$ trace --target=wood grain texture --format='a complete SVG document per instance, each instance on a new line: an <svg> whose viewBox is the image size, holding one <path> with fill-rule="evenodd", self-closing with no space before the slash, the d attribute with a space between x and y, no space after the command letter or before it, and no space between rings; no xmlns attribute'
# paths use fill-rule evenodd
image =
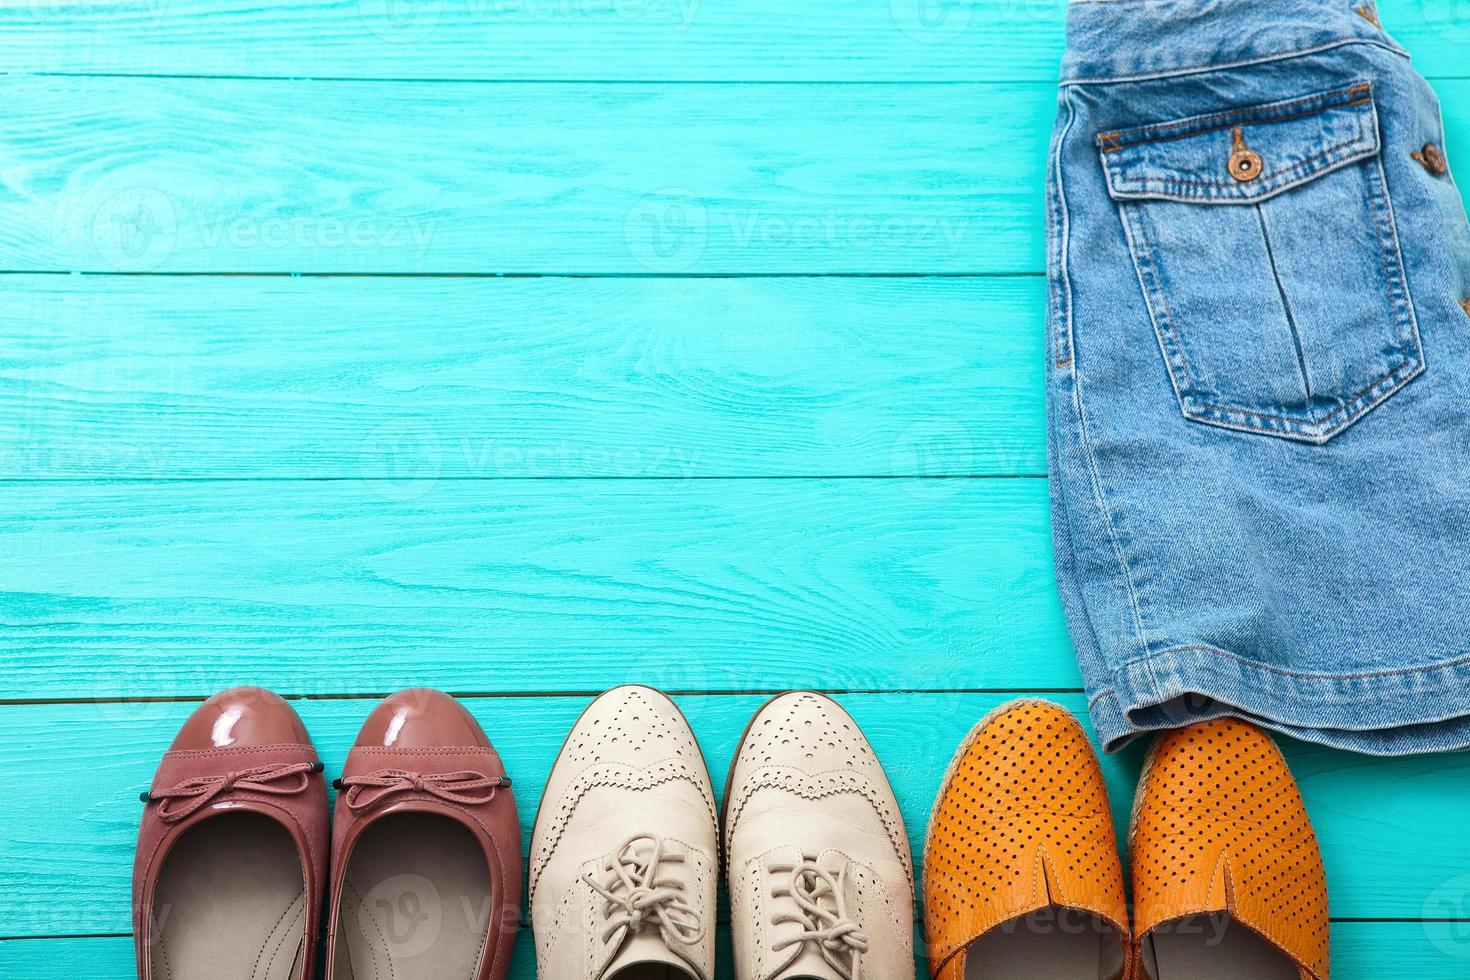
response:
<svg viewBox="0 0 1470 980"><path fill-rule="evenodd" d="M1055 79L1062 52L1066 0L960 0L944 4L915 0L814 0L798 5L771 0L480 0L458 3L438 0L113 0L50 0L0 6L0 71L101 73L524 80L963 81ZM1465 43L1470 40L1470 14L1452 0L1381 0L1381 19L1431 76L1466 77Z"/></svg>
<svg viewBox="0 0 1470 980"><path fill-rule="evenodd" d="M1464 980L1470 961L1470 933L1460 924L1405 922L1338 922L1332 926L1332 963L1334 980L1373 980L1385 976L1404 976L1422 980ZM135 980L132 940L128 937L108 936L104 937L0 941L0 974L8 977L104 980ZM534 980L534 948L529 934L523 934L516 945L509 980ZM717 945L717 980L732 980L728 929L722 929ZM922 936L916 932L916 950L922 949ZM916 972L923 977L922 965L916 958Z"/></svg>
<svg viewBox="0 0 1470 980"><path fill-rule="evenodd" d="M724 0L108 0L43 0L0 6L0 700L0 946L0 977L132 977L127 890L140 791L193 699L247 681L296 695L330 769L338 766L374 694L420 683L485 694L468 701L508 760L527 828L553 757L588 693L627 680L698 693L681 697L718 779L761 692L803 685L865 693L841 694L887 763L917 847L949 752L976 719L1012 692L1045 689L1086 710L1052 583L1045 480L1044 469L1042 177L1062 41L1063 0ZM1432 980L1470 977L1470 841L1463 832L1468 755L1373 760L1287 742L1329 866L1337 980L1399 974ZM1379 12L1444 98L1451 159L1470 156L1470 15L1453 0L1383 0ZM1143 747L1103 762L1118 819L1125 819ZM530 936L519 945L513 980L533 978ZM350 273L354 278L273 278L249 273Z"/></svg>
<svg viewBox="0 0 1470 980"><path fill-rule="evenodd" d="M7 627L0 635L0 698L197 697L246 680L293 694L367 693L426 683L458 692L596 690L631 680L675 690L762 690L800 686L858 690L1081 687L1054 587L1044 480L444 481L446 480L0 484L0 585Z"/></svg>
<svg viewBox="0 0 1470 980"><path fill-rule="evenodd" d="M1041 314L1046 284L1039 278L1003 279L429 279L11 276L0 311L0 479L384 478L432 472L443 478L668 478L825 475L847 476L1038 475L1046 470Z"/></svg>
<svg viewBox="0 0 1470 980"><path fill-rule="evenodd" d="M551 85L8 76L0 79L0 168L7 176L0 202L0 271L680 274L1033 272L1042 269L1042 173L1056 95L1052 86L802 85Z"/></svg>
<svg viewBox="0 0 1470 980"><path fill-rule="evenodd" d="M1043 271L1043 171L1056 98L1053 85L1011 83L951 85L503 84L0 76L0 161L8 192L0 197L0 270L246 273L905 274L1032 273ZM1443 82L1451 159L1470 154L1470 82Z"/></svg>
<svg viewBox="0 0 1470 980"><path fill-rule="evenodd" d="M0 855L11 877L1 903L4 936L120 933L129 930L127 893L141 791L147 788L158 759L193 704L101 703L5 707L9 738L0 748L11 789L0 802L0 820L7 828ZM1438 901L1465 895L1453 869L1470 866L1470 842L1463 833L1463 787L1470 774L1470 755L1448 755L1384 761L1287 742L1286 749L1322 843L1335 918L1440 917ZM951 753L977 720L1011 695L951 694L839 695L869 736L895 787L916 855L921 855L928 813ZM587 698L468 698L467 702L503 755L513 779L526 840L545 779L564 738ZM678 698L697 734L718 788L747 719L765 698L752 696L689 696ZM372 700L307 700L297 705L330 772L337 771ZM1141 757L1141 747L1103 761L1120 833L1124 831ZM1411 837L1434 861L1404 860L1403 841ZM1085 710L1080 694L1060 698L1073 712ZM28 761L47 759L44 770Z"/></svg>
<svg viewBox="0 0 1470 980"><path fill-rule="evenodd" d="M1410 976L1417 980L1464 980L1470 960L1470 933L1459 923L1357 923L1351 921L1332 925L1332 976L1337 980L1374 980L1387 976ZM0 977L84 977L88 980L135 980L131 936L101 936L66 939L0 939ZM535 949L529 933L522 933L516 943L508 980L535 980ZM728 980L735 976L728 927L721 927L716 944L716 980ZM918 977L926 976L922 957L923 933L915 929L914 948L921 953L913 962Z"/></svg>

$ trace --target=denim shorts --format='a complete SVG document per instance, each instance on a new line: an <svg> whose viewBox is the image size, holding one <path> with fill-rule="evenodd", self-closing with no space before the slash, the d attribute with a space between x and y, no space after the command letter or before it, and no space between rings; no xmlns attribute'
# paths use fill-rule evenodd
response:
<svg viewBox="0 0 1470 980"><path fill-rule="evenodd" d="M1237 715L1303 739L1379 755L1470 746L1470 229L1444 154L1445 133L1437 99L1365 0L1072 0L1056 127L1048 167L1048 388L1052 508L1059 584L1098 732L1110 750L1145 732L1223 715Z"/></svg>

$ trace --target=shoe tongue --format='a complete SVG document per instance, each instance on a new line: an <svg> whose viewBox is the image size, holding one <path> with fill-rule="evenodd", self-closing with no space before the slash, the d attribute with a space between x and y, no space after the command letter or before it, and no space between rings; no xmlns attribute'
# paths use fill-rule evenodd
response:
<svg viewBox="0 0 1470 980"><path fill-rule="evenodd" d="M680 975L692 980L701 980L693 970L688 962L668 947L658 930L645 928L626 941L602 974L604 980L613 980L619 972L634 966L656 964L676 968Z"/></svg>
<svg viewBox="0 0 1470 980"><path fill-rule="evenodd" d="M797 958L778 973L773 980L847 980L821 954L816 943L805 943Z"/></svg>

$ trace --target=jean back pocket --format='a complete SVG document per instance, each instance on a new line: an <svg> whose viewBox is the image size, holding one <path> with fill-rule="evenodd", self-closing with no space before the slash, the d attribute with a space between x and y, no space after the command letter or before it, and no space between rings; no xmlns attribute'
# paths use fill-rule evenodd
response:
<svg viewBox="0 0 1470 980"><path fill-rule="evenodd" d="M1100 134L1097 143L1110 195L1119 208L1140 281L1183 414L1199 422L1315 443L1328 441L1425 369L1382 161L1378 119L1371 84L1361 82L1331 92Z"/></svg>

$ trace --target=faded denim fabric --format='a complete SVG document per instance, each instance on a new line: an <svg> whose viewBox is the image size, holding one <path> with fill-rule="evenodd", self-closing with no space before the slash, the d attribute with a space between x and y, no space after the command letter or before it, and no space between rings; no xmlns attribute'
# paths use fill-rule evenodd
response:
<svg viewBox="0 0 1470 980"><path fill-rule="evenodd" d="M1053 518L1059 583L1098 731L1111 751L1144 732L1230 713L1311 741L1379 755L1470 746L1470 307L1470 228L1459 192L1443 163L1445 136L1437 99L1361 0L1074 0L1048 179L1050 301L1048 359Z"/></svg>

